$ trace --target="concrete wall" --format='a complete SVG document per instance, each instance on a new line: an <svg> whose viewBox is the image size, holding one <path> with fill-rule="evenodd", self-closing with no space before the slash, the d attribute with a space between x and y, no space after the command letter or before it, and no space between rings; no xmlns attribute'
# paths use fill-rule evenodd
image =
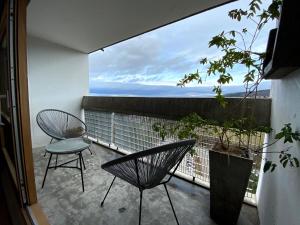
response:
<svg viewBox="0 0 300 225"><path fill-rule="evenodd" d="M48 108L54 108L64 110L81 117L81 105L82 97L88 93L88 55L38 38L29 36L28 39L28 66L29 88L29 97L31 121L31 130L33 147L38 147L49 143L50 138L43 133L37 125L36 120L36 115L40 110Z"/></svg>
<svg viewBox="0 0 300 225"><path fill-rule="evenodd" d="M241 104L241 98L227 98L228 105L225 109L221 107L216 98L187 98L165 97L121 97L117 96L113 97L107 96L85 96L83 99L83 108L93 110L106 111L147 116L170 119L179 119L192 113L197 113L204 118L213 120L223 122L230 118L239 118L249 116L255 118L257 125L264 126L270 126L271 99L245 99Z"/></svg>
<svg viewBox="0 0 300 225"><path fill-rule="evenodd" d="M276 172L263 174L259 183L260 189L258 195L258 208L261 225L300 225L300 219L300 168L288 168L283 169L279 164L275 171ZM300 131L300 70L297 70L281 80L272 80L271 97L272 97L271 118L271 125L274 130L273 134L269 137L272 142L274 139L274 134L279 132L283 125L291 122L293 129ZM300 143L290 144L288 145L281 142L273 146L268 148L268 151L280 151L288 146L292 146L290 152L300 160ZM267 154L267 158L278 162L278 154Z"/></svg>

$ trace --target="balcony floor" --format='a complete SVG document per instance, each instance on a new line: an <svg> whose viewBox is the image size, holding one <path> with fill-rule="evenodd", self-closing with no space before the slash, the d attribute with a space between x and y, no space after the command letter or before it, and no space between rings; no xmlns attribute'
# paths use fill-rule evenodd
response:
<svg viewBox="0 0 300 225"><path fill-rule="evenodd" d="M78 170L61 168L49 170L45 186L42 190L41 187L42 181L49 155L45 157L43 149L37 148L33 150L35 165L35 176L38 196L38 200L48 217L50 224L55 225L129 225L138 224L139 192L136 188L119 179L116 180L107 198L103 208L100 207L100 203L106 192L113 178L110 174L101 169L101 164L105 162L118 157L118 154L103 147L93 144L92 151L96 153L92 155L87 151L84 152L84 158L87 169L84 172L85 192L82 193L80 173ZM216 224L209 218L209 191L200 187L173 177L168 186L169 191L179 222L183 225L211 225ZM175 225L176 223L166 193L161 185L155 188L144 192L142 214L142 225ZM259 225L256 208L247 205L243 205L238 224L243 225ZM60 156L59 161L65 161L68 156Z"/></svg>

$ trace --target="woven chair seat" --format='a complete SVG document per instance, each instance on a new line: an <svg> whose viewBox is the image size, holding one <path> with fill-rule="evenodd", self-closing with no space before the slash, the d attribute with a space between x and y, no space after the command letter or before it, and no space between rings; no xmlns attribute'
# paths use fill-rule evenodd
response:
<svg viewBox="0 0 300 225"><path fill-rule="evenodd" d="M170 197L166 185L171 179L186 153L193 148L196 141L194 140L186 140L160 146L139 152L124 156L106 163L100 167L115 176L101 203L102 207L106 198L116 178L117 177L139 188L140 194L139 223L140 225L141 223L142 199L144 190L153 188L159 185L163 185L165 189L173 211L177 224L179 225L179 223Z"/></svg>
<svg viewBox="0 0 300 225"><path fill-rule="evenodd" d="M75 116L69 113L60 110L52 109L46 109L39 112L36 118L38 124L41 129L48 135L53 138L57 140L64 140L62 139L81 137L86 134L86 132L87 128L85 123Z"/></svg>
<svg viewBox="0 0 300 225"><path fill-rule="evenodd" d="M191 149L195 142L194 140L188 140L160 146L150 149L135 153L113 160L102 165L103 169L116 176L139 188L143 189L147 189L152 188L160 184L165 177L171 169L179 163L187 152Z"/></svg>

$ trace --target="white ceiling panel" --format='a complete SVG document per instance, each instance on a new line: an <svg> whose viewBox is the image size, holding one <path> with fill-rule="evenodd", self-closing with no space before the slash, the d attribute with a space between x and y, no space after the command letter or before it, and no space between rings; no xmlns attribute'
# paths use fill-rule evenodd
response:
<svg viewBox="0 0 300 225"><path fill-rule="evenodd" d="M87 53L103 48L143 33L198 13L225 3L233 1L227 0L50 0L31 0L28 7L27 24L28 34L44 39Z"/></svg>

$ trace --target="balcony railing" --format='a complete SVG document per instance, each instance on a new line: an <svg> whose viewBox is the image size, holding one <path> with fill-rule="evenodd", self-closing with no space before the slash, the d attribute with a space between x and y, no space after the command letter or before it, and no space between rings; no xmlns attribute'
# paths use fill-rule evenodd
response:
<svg viewBox="0 0 300 225"><path fill-rule="evenodd" d="M160 116L152 116L156 110L152 107L152 115L142 115L147 113L140 113L139 110L142 106L136 104L136 115L133 108L127 113L124 112L124 103L131 104L132 99L136 99L140 100L142 98L125 98L93 97L85 97L83 104L85 119L88 129L88 134L91 139L96 142L126 154L150 148L161 144L161 140L157 133L153 131L152 127L154 123L160 122L165 123L170 123L174 122L175 113L171 116L166 112ZM200 130L200 140L195 149L195 155L187 154L180 165L176 175L188 180L209 188L209 156L208 152L217 138L207 134L208 133ZM245 197L245 201L252 204L256 204L256 189L259 176L260 162L260 157L254 154L254 162L252 172ZM260 133L259 135L251 136L250 142L253 147L258 147L263 144L264 134ZM268 114L260 114L260 121L263 121L263 117L268 118ZM167 139L176 141L176 137L169 136ZM268 107L270 101L267 99L265 102ZM147 100L144 99L143 104L147 104ZM178 99L169 100L174 103ZM102 102L106 100L106 104L98 104ZM112 106L119 110L112 110ZM259 107L255 103L253 107ZM269 108L265 106L266 112ZM90 98L93 98L92 105ZM265 125L269 122L261 123ZM152 98L148 100L154 101ZM108 105L107 102L112 101ZM122 104L118 104L121 100ZM96 105L95 100L98 102ZM211 99L210 101L215 101Z"/></svg>

